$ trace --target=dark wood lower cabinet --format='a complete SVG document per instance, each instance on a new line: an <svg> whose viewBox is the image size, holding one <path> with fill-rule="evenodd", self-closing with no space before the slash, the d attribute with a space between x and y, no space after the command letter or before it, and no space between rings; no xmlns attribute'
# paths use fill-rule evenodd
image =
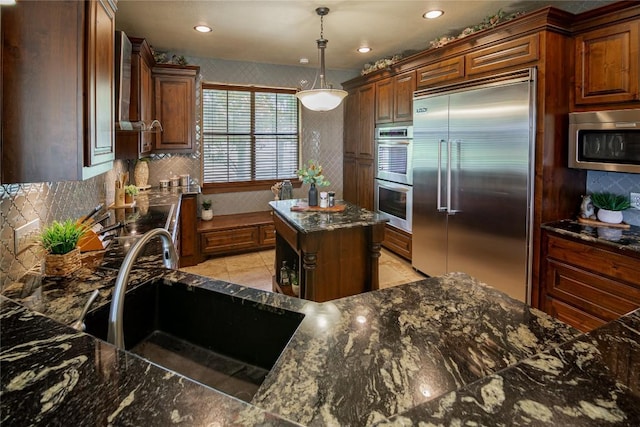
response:
<svg viewBox="0 0 640 427"><path fill-rule="evenodd" d="M212 255L221 255L273 248L275 243L274 226L270 211L216 216L210 221L199 221L197 230L200 242L200 251L203 256Z"/></svg>
<svg viewBox="0 0 640 427"><path fill-rule="evenodd" d="M383 247L399 255L408 260L412 260L412 235L402 230L388 224L386 225L384 241L382 243Z"/></svg>
<svg viewBox="0 0 640 427"><path fill-rule="evenodd" d="M197 194L182 195L179 218L179 238L177 239L179 243L180 267L192 266L198 264L201 260L198 244L197 223Z"/></svg>
<svg viewBox="0 0 640 427"><path fill-rule="evenodd" d="M640 306L640 254L623 254L612 249L602 247L594 243L583 242L545 231L543 235L544 261L543 274L544 282L542 300L544 310L555 317L583 331L589 331L603 324L616 319Z"/></svg>

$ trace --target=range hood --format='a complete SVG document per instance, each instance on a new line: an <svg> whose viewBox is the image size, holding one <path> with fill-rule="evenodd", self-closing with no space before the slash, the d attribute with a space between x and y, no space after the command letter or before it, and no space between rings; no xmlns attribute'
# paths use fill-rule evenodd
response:
<svg viewBox="0 0 640 427"><path fill-rule="evenodd" d="M116 86L115 91L115 114L116 120L115 127L115 131L146 132L158 133L163 131L161 124L158 120L154 120L149 123L141 121L130 121L130 113L129 109L131 94L131 66L132 46L131 42L127 36L123 31L115 31L115 47L116 51L115 70L115 82Z"/></svg>

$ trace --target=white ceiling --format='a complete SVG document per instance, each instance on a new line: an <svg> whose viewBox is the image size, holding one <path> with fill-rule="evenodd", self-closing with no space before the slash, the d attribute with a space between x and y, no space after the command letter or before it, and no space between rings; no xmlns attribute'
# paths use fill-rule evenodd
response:
<svg viewBox="0 0 640 427"><path fill-rule="evenodd" d="M500 10L510 13L516 11L529 11L552 5L574 13L583 11L612 2L591 0L578 1L528 0L512 0L506 1L484 0L463 1L455 0L398 0L392 1L333 0L119 0L115 27L130 36L146 38L155 50L168 52L179 55L289 65L298 65L301 57L309 58L309 67L318 67L316 39L320 36L320 19L314 10L320 6L330 7L330 14L324 18L324 37L329 40L326 52L326 68L360 70L365 63L408 50L424 50L429 46L429 42L443 35L456 35L466 27L478 24L486 17ZM420 16L430 9L442 9L446 13L436 20L425 20ZM206 24L213 27L213 32L206 34L198 33L192 29L196 24ZM356 49L364 43L374 49L368 54L357 53Z"/></svg>

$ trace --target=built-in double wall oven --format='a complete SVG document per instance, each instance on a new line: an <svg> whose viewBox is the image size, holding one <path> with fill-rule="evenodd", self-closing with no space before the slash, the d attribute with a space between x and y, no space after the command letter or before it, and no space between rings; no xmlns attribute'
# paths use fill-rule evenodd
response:
<svg viewBox="0 0 640 427"><path fill-rule="evenodd" d="M411 232L412 201L413 195L411 166L412 162L412 148L413 130L412 126L390 125L376 128L375 135L375 174L374 195L376 211L389 219L390 224L407 232Z"/></svg>

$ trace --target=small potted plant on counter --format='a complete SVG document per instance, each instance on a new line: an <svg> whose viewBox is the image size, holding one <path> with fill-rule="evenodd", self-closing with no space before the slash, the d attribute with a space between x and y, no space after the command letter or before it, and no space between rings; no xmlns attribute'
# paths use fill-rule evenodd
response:
<svg viewBox="0 0 640 427"><path fill-rule="evenodd" d="M202 208L201 215L202 220L203 220L207 221L212 219L213 217L212 203L210 199L204 199L201 204Z"/></svg>
<svg viewBox="0 0 640 427"><path fill-rule="evenodd" d="M138 195L139 191L136 185L126 185L124 191L125 189L125 204L133 204L136 195Z"/></svg>
<svg viewBox="0 0 640 427"><path fill-rule="evenodd" d="M77 246L80 239L87 230L87 226L69 219L63 222L55 221L43 230L40 236L40 242L47 252L45 259L45 274L52 276L66 276L81 267L80 249Z"/></svg>
<svg viewBox="0 0 640 427"><path fill-rule="evenodd" d="M600 193L594 193L591 195L591 199L594 206L598 208L597 215L598 220L605 223L618 224L622 222L623 218L622 211L630 208L630 201L626 196L605 192Z"/></svg>

